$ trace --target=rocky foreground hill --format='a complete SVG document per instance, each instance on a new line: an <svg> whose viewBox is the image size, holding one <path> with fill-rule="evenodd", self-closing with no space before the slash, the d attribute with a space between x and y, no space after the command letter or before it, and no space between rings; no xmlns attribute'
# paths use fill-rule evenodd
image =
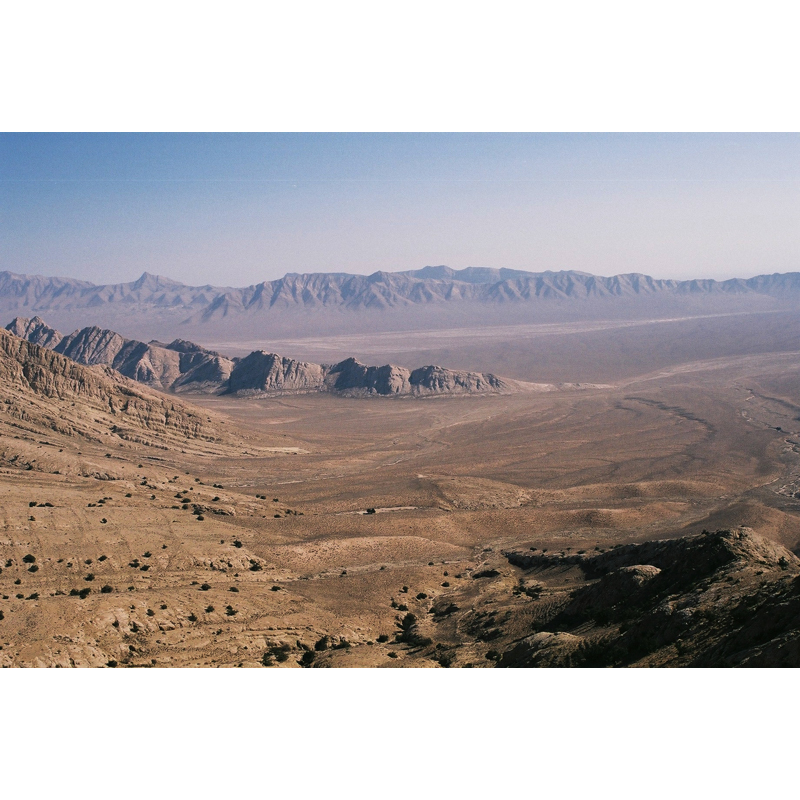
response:
<svg viewBox="0 0 800 800"><path fill-rule="evenodd" d="M168 344L152 341L148 343L125 338L112 331L91 326L65 336L38 317L31 319L17 317L5 328L13 335L54 351L84 365L105 365L134 380L162 391L216 393L232 393L244 395L326 392L349 396L420 396L505 393L520 390L522 384L489 374L451 370L436 366L426 366L413 370L393 365L365 366L352 357L334 365L323 365L300 361L257 350L243 359L231 359L179 338Z"/></svg>
<svg viewBox="0 0 800 800"><path fill-rule="evenodd" d="M520 571L517 595L532 598L533 613L521 635L507 640L500 617L487 626L474 616L464 621L485 639L497 638L497 664L502 667L553 666L800 666L800 560L791 552L746 527L666 540L619 546L604 552L550 554L542 551L506 552L508 563ZM573 590L564 585L563 575L573 574L578 584Z"/></svg>

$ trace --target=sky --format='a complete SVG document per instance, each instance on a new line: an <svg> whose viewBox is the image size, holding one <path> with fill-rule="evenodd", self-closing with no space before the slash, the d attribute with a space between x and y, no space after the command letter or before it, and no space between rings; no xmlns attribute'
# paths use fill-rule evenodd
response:
<svg viewBox="0 0 800 800"><path fill-rule="evenodd" d="M20 134L0 134L0 271L73 277L101 284L133 280L146 271L191 284L245 286L292 272L344 272L366 274L444 264L456 269L479 266L537 271L575 269L600 275L639 272L662 278L728 278L800 270L800 135L796 134L99 134Z"/></svg>

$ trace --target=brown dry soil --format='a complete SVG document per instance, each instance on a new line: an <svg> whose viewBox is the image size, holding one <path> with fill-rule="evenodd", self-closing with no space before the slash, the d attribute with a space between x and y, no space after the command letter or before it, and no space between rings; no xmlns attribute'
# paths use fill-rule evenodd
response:
<svg viewBox="0 0 800 800"><path fill-rule="evenodd" d="M182 444L178 436L120 437L108 412L92 407L79 432L74 420L57 425L40 409L21 416L0 415L0 663L4 666L457 666L607 664L795 663L797 635L791 627L760 626L749 638L741 632L758 608L793 607L800 539L800 373L797 352L693 362L601 388L487 397L435 399L348 399L322 395L250 400L221 397L196 398L210 435ZM665 583L670 557L620 546L690 536L682 563L695 563L691 542L713 541L729 555ZM664 636L663 604L697 621ZM628 558L604 567L587 561L616 550ZM730 619L711 613L717 607L730 610ZM645 618L652 626L630 639ZM737 630L744 638L725 645Z"/></svg>

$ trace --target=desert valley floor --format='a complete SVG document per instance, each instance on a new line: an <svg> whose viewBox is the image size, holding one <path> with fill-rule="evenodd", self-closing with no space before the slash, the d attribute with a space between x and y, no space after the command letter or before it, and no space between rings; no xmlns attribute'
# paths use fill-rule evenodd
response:
<svg viewBox="0 0 800 800"><path fill-rule="evenodd" d="M203 436L120 434L118 409L104 401L74 402L32 398L24 410L0 413L0 663L4 666L426 666L793 664L798 658L797 616L800 584L800 368L800 352L733 356L683 364L612 382L494 396L430 398L345 398L322 394L259 398L192 396L180 400L202 410ZM674 554L662 540L681 540L695 572L676 574Z"/></svg>

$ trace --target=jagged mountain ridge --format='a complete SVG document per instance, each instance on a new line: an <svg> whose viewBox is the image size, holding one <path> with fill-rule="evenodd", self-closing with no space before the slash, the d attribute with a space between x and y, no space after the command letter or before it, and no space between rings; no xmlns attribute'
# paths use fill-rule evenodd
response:
<svg viewBox="0 0 800 800"><path fill-rule="evenodd" d="M176 340L167 345L153 341L146 344L94 326L64 336L37 317L30 319L17 317L5 328L12 334L49 348L81 364L92 365L103 364L138 382L163 390L213 393L264 394L327 392L351 396L360 395L405 396L506 393L519 389L521 384L484 373L450 370L433 365L411 370L393 365L365 366L352 357L331 366L299 361L263 351L255 351L243 359L228 359L191 342Z"/></svg>
<svg viewBox="0 0 800 800"><path fill-rule="evenodd" d="M134 282L102 285L71 279L0 272L0 311L46 312L57 309L98 309L111 304L129 309L138 306L177 312L187 321L204 321L238 314L297 308L380 309L465 302L495 304L604 299L634 299L638 297L710 295L764 295L775 299L800 294L800 273L766 274L747 279L714 280L710 279L679 280L656 279L638 272L605 277L572 270L539 272L486 268L452 269L441 266L401 272L377 272L367 276L342 273L290 273L281 278L244 287L191 286L146 272Z"/></svg>

